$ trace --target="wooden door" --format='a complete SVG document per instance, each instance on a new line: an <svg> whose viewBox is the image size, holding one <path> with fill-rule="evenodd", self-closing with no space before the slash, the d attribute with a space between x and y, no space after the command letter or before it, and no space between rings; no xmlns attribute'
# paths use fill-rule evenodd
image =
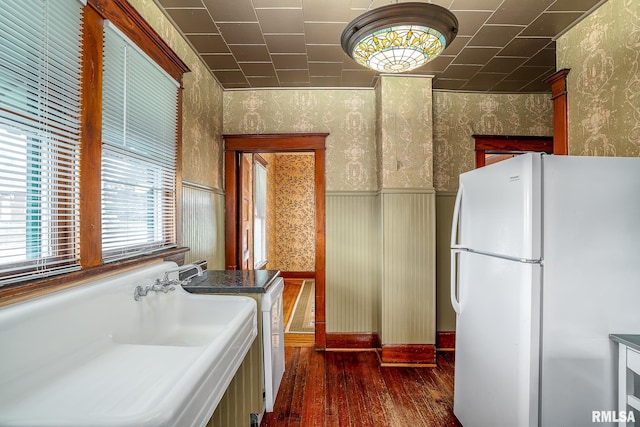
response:
<svg viewBox="0 0 640 427"><path fill-rule="evenodd" d="M243 155L241 163L241 178L240 189L241 193L240 216L241 220L240 229L241 236L240 255L239 257L241 261L240 266L240 270L248 270L252 269L251 255L252 241L251 237L252 221L251 190L252 179L251 168L251 164L247 155Z"/></svg>

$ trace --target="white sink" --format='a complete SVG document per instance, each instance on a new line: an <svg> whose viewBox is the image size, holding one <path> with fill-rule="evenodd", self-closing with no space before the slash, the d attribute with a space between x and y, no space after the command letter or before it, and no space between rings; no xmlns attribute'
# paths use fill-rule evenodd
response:
<svg viewBox="0 0 640 427"><path fill-rule="evenodd" d="M137 327L132 328L128 325L122 328L116 328L111 335L112 340L119 344L194 346L206 345L226 330L228 320L232 319L238 310L238 304L247 303L244 299L196 295L190 294L178 287L178 295L157 293L151 292L135 304L140 310L135 314L139 317L132 320Z"/></svg>
<svg viewBox="0 0 640 427"><path fill-rule="evenodd" d="M133 296L135 286L149 285L174 263L161 263L120 274L43 297L0 308L0 426L202 426L206 424L256 336L256 304L254 298L189 294L179 287L167 294L151 292L136 302Z"/></svg>

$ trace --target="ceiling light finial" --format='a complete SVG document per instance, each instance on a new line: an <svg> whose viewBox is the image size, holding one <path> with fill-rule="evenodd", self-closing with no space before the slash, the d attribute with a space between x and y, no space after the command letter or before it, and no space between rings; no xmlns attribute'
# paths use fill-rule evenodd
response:
<svg viewBox="0 0 640 427"><path fill-rule="evenodd" d="M415 69L436 58L455 38L458 28L458 21L454 14L440 6L429 3L408 2L410 3L397 3L377 8L366 12L351 22L343 31L341 41L343 50L358 63L374 70L386 73L399 73Z"/></svg>

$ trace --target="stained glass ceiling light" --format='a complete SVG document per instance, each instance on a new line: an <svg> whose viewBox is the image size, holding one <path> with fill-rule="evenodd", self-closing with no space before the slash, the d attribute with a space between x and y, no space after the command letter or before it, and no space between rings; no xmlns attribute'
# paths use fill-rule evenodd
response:
<svg viewBox="0 0 640 427"><path fill-rule="evenodd" d="M406 2L387 5L365 12L350 23L342 33L341 42L343 50L358 63L373 70L385 73L401 73L417 68L439 56L455 37L458 29L458 21L454 14L445 8L429 3Z"/></svg>

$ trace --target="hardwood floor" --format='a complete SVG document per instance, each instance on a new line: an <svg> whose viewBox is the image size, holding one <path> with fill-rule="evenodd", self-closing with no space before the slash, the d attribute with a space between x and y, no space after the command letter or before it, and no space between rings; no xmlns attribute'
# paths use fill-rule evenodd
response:
<svg viewBox="0 0 640 427"><path fill-rule="evenodd" d="M336 352L317 352L313 347L313 334L285 334L285 372L273 412L264 414L261 427L357 427L460 426L452 411L453 397L454 352L437 353L438 368L381 367L376 351ZM288 320L303 280L286 279L284 294L284 316Z"/></svg>
<svg viewBox="0 0 640 427"><path fill-rule="evenodd" d="M288 278L284 279L283 302L283 312L285 320L285 324L288 321L292 313L295 302L298 294L301 288L304 279L291 279Z"/></svg>
<svg viewBox="0 0 640 427"><path fill-rule="evenodd" d="M283 312L285 321L285 325L287 324L291 315L298 295L302 286L304 279L292 279L286 278L283 293ZM285 333L285 346L304 347L314 347L315 342L313 334L305 334Z"/></svg>
<svg viewBox="0 0 640 427"><path fill-rule="evenodd" d="M460 426L452 412L453 394L453 353L438 354L439 368L413 368L381 367L375 351L351 352L318 352L308 347L287 347L285 373L275 405L274 412L265 414L261 427L336 427L349 426L353 427Z"/></svg>

